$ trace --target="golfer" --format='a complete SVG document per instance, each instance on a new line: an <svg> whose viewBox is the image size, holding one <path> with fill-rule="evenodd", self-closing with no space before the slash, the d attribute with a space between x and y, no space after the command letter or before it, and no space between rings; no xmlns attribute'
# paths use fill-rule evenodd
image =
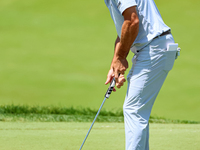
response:
<svg viewBox="0 0 200 150"><path fill-rule="evenodd" d="M127 77L128 84L126 96L123 107L125 127L126 150L149 150L149 119L152 107L157 96L167 76L168 72L172 69L175 59L176 51L168 51L167 46L175 41L171 33L171 29L165 24L153 0L104 0L110 12L111 16L116 28L117 34L118 35L115 42L115 50L110 69L107 76L106 84L110 83L114 76L116 79L116 87L120 88L125 81L124 74L128 67L128 63L126 58L130 50L135 54L132 60L132 66Z"/></svg>

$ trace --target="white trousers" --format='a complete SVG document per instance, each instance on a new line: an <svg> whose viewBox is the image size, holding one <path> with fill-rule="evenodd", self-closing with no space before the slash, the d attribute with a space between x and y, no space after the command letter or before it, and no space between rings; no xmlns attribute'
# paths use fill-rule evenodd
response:
<svg viewBox="0 0 200 150"><path fill-rule="evenodd" d="M127 77L128 85L125 101L123 107L125 127L126 150L149 150L149 119L152 107L157 96L167 76L168 72L172 69L175 59L176 51L171 52L166 50L169 43L174 43L174 39L170 33L169 35L161 36L155 39L149 44L141 50L139 52L135 52L135 55L133 59L133 64L131 69Z"/></svg>

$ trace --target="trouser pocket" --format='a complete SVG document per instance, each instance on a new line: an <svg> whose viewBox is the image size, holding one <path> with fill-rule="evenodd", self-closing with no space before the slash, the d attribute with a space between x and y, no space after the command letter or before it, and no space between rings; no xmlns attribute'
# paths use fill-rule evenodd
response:
<svg viewBox="0 0 200 150"><path fill-rule="evenodd" d="M172 50L174 51L166 51L165 53L166 59L165 57L164 71L168 71L167 72L171 70L173 67L176 56L177 50Z"/></svg>

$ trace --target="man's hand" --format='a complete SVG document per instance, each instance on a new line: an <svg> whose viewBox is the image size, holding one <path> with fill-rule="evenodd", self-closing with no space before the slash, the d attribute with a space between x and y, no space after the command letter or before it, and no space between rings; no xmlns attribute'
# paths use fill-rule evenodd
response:
<svg viewBox="0 0 200 150"><path fill-rule="evenodd" d="M128 67L128 60L127 62L126 58L118 57L114 57L112 62L111 67L113 71L114 76L116 81L116 86L118 82L120 84L118 80L119 76L120 78L119 74L122 75L124 75L126 70Z"/></svg>
<svg viewBox="0 0 200 150"><path fill-rule="evenodd" d="M113 69L110 69L107 76L107 79L105 83L107 85L108 83L112 83L111 82L114 77L114 73ZM117 77L118 79L118 83L116 83L117 88L121 88L119 87L123 86L124 82L126 81L124 77L124 75L120 74L121 75ZM114 87L113 89L114 93L116 90Z"/></svg>

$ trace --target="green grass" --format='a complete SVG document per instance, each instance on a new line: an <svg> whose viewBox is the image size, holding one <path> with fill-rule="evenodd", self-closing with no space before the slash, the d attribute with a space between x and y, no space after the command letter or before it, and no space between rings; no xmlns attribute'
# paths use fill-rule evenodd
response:
<svg viewBox="0 0 200 150"><path fill-rule="evenodd" d="M0 150L25 150L29 149L34 150L38 149L59 150L74 150L79 148L102 101L107 88L104 84L113 53L113 44L116 37L116 32L108 11L103 1L94 1L90 0L84 1L75 0L71 1L35 0L0 0L0 72L0 106L14 106L7 109L1 107L0 112ZM181 57L177 60L173 69L170 73L159 95L153 108L150 126L150 148L154 150L200 150L199 140L200 128L199 124L200 119L199 98L200 82L199 78L200 72L200 64L199 57L200 53L198 45L200 30L199 32L200 1L196 0L190 1L185 1L171 0L164 2L161 0L155 0L156 3L166 24L170 26L176 42L182 47ZM124 149L124 124L115 122L123 122L123 116L119 110L122 110L123 100L125 96L126 86L111 95L110 99L107 100L101 113L85 144L83 149L92 150L119 150ZM130 66L132 53L128 57ZM76 112L80 114L72 114Z"/></svg>
<svg viewBox="0 0 200 150"><path fill-rule="evenodd" d="M0 144L1 150L28 150L26 149L35 150L41 149L44 150L74 150L79 149L91 124L92 123L42 123L28 122L24 123L18 122L0 122ZM199 139L200 141L200 125L195 125L157 124L150 124L150 148L154 150L186 150L190 149L195 150L199 150L200 146ZM82 150L121 150L125 148L124 139L124 127L123 123L95 123L95 124L89 135L87 140Z"/></svg>
<svg viewBox="0 0 200 150"><path fill-rule="evenodd" d="M10 121L15 122L13 121L30 122L92 122L94 118L97 113L97 110L93 110L89 108L85 109L86 108L74 108L72 107L68 108L64 107L48 106L31 106L33 107L23 105L19 106L13 105L1 105L0 108L0 121L8 122ZM123 122L124 120L122 109L114 112L107 110L103 109L99 114L99 115L96 120L98 122ZM151 116L149 120L150 123L166 123L187 124L199 124L200 122L188 120L176 120L168 119L160 117L153 117Z"/></svg>
<svg viewBox="0 0 200 150"><path fill-rule="evenodd" d="M200 62L198 58L199 52L198 44L200 31L197 29L200 21L195 19L196 17L200 17L200 11L197 6L200 5L200 1L196 0L192 1L181 1L176 0L174 1L172 0L165 2L159 0L155 0L158 6L162 16L164 20L172 29L172 34L174 35L175 41L179 43L179 45L182 49L181 53L181 57L176 61L173 69L170 73L155 103L152 113L152 115L163 116L173 119L177 118L182 119L186 118L194 120L199 120L200 109L199 108L199 102L200 93L199 95L200 87L200 80L198 79L200 74ZM179 11L183 9L185 11Z"/></svg>
<svg viewBox="0 0 200 150"><path fill-rule="evenodd" d="M113 52L113 44L116 37L116 32L108 11L103 1L96 1L88 0L87 2L76 0L71 1L35 0L22 0L18 1L14 0L0 0L0 49L1 53L0 58L0 105L7 104L38 106L44 106L53 105L61 107L78 107L89 108L97 110L103 100L107 88L104 84L111 60ZM174 119L200 121L199 117L200 111L199 107L200 103L199 98L200 82L199 78L200 70L199 68L200 64L199 58L200 52L198 47L199 33L199 23L200 9L198 8L200 1L196 0L190 1L185 1L171 0L164 2L161 0L155 0L165 22L171 27L175 40L182 47L181 57L177 60L173 69L169 75L158 97L152 111L152 116ZM104 107L108 110L114 111L122 109L123 102L126 90L126 84L123 88L112 94L110 98L106 103ZM132 54L127 58L131 61Z"/></svg>

